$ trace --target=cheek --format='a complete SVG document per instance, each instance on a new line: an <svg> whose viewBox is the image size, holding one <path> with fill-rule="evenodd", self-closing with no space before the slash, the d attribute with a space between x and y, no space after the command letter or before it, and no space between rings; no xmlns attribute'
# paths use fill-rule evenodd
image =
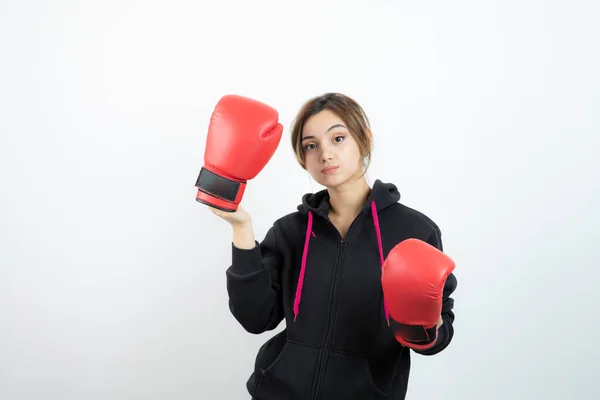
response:
<svg viewBox="0 0 600 400"><path fill-rule="evenodd" d="M307 171L315 167L318 163L318 158L315 151L308 151L304 153L304 160L306 167Z"/></svg>
<svg viewBox="0 0 600 400"><path fill-rule="evenodd" d="M362 160L360 154L360 150L356 144L352 143L352 145L347 147L345 150L344 155L345 155L344 160L345 164L350 165L357 165L362 163Z"/></svg>

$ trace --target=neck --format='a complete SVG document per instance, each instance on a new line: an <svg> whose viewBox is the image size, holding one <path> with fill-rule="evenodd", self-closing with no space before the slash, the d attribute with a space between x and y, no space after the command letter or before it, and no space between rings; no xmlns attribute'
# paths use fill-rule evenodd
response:
<svg viewBox="0 0 600 400"><path fill-rule="evenodd" d="M330 207L330 214L340 217L354 218L362 209L369 195L371 190L365 178L363 177L355 181L347 183L338 187L328 188Z"/></svg>

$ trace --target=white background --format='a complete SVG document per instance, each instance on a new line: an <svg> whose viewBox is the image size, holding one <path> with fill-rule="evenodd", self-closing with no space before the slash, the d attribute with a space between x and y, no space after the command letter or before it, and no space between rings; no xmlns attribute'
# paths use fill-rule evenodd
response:
<svg viewBox="0 0 600 400"><path fill-rule="evenodd" d="M600 84L599 29L600 3L592 1L475 0L343 1L45 1L3 0L0 13L0 398L10 400L248 399L245 387L258 347L276 332L256 336L246 333L229 314L224 273L231 260L229 226L195 201L195 181L203 160L206 130L212 109L222 94L235 93L257 98L278 108L285 130L281 145L262 173L249 184L243 205L252 213L259 240L275 219L295 209L303 193L320 189L295 162L289 140L291 121L305 99L331 90L347 93L364 106L372 122L376 146L369 178L397 183L404 203L426 213L442 227L445 251L457 261L456 335L450 348L435 357L414 356L408 399L598 399L600 362L598 313L600 194Z"/></svg>

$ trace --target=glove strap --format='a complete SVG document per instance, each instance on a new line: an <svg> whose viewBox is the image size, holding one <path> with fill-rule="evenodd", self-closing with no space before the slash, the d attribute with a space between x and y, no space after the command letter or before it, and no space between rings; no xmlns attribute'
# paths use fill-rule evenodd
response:
<svg viewBox="0 0 600 400"><path fill-rule="evenodd" d="M392 319L391 322L391 327L397 340L408 347L423 349L430 347L434 344L437 338L437 334L438 330L436 324L429 328L421 325L407 325L398 323Z"/></svg>
<svg viewBox="0 0 600 400"><path fill-rule="evenodd" d="M229 179L203 166L199 174L195 185L198 189L196 200L200 202L225 211L235 211L244 194L246 182Z"/></svg>

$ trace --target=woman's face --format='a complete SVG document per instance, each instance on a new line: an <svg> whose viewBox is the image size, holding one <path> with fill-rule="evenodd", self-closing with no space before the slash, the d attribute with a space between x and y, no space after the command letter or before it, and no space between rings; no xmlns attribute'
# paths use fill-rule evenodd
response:
<svg viewBox="0 0 600 400"><path fill-rule="evenodd" d="M309 118L305 123L302 132L302 147L304 152L306 168L316 182L324 186L330 188L338 186L362 175L362 161L359 147L342 120L334 113L328 110L324 110Z"/></svg>

